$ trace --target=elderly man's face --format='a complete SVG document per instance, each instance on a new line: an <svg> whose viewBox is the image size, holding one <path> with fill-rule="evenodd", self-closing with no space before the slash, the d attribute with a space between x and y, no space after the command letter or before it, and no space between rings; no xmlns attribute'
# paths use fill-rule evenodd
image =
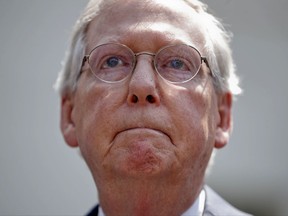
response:
<svg viewBox="0 0 288 216"><path fill-rule="evenodd" d="M62 107L62 130L67 143L72 146L79 146L82 154L92 172L93 176L98 184L119 179L137 178L164 179L171 182L188 181L201 184L209 158L214 147L221 147L226 144L230 125L230 114L231 98L229 94L217 95L212 82L212 77L207 66L203 63L200 71L195 78L185 84L171 84L159 76L154 69L151 56L143 55L137 57L137 64L131 78L118 83L106 83L98 79L89 71L87 63L83 68L88 70L81 75L74 95L63 98ZM92 21L88 29L86 54L87 54L97 45L110 42L125 44L135 52L149 51L154 53L166 45L183 43L195 46L203 54L204 38L196 13L182 1L177 1L176 5L172 5L167 1L148 1L131 1L119 1Z"/></svg>

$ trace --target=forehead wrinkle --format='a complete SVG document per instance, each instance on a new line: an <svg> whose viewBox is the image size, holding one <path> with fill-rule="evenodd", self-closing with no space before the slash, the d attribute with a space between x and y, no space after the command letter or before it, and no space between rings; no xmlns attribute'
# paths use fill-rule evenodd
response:
<svg viewBox="0 0 288 216"><path fill-rule="evenodd" d="M170 28L170 32L169 30L169 26L168 26L164 23L155 23L151 24L149 23L145 24L141 23L141 26L136 26L132 27L129 29L119 38L119 42L123 43L130 47L130 48L136 52L143 51L143 49L146 51L155 51L157 50L153 50L154 44L157 44L158 49L168 44L183 43L185 43L184 35L181 38L172 32L171 31L171 25ZM136 48L138 48L141 47L140 51ZM142 37L145 35L145 38Z"/></svg>
<svg viewBox="0 0 288 216"><path fill-rule="evenodd" d="M109 15L105 18L119 18L127 16L131 17L132 16L134 20L139 20L143 21L143 20L152 18L155 19L163 18L165 20L174 21L180 19L187 19L187 13L195 15L198 12L185 1L181 0L140 0L142 1L136 0L106 0L102 1L100 9L101 16ZM132 14L133 11L137 11L137 13Z"/></svg>
<svg viewBox="0 0 288 216"><path fill-rule="evenodd" d="M163 44L173 43L176 37L170 29L165 31L165 24L168 24L183 31L183 33L187 33L189 41L189 34L193 35L193 39L198 41L187 43L193 45L203 41L203 35L200 26L197 22L197 12L191 7L181 0L180 1L172 0L180 3L181 1L182 5L172 9L170 5L170 0L144 0L140 1L136 0L129 0L129 4L125 4L126 0L108 1L101 7L101 12L93 19L88 28L87 41L90 50L95 44L95 39L99 43L103 35L106 36L110 33L110 42L117 42L122 39L123 42L130 40L130 44L137 43L140 36L140 41L144 41L143 35L139 33L145 33L149 36L150 40L160 41ZM155 32L149 33L148 29L155 29ZM161 36L156 30L160 33L159 28L161 29ZM187 13L189 13L189 18L187 19ZM165 1L169 2L167 5ZM179 10L185 8L185 10Z"/></svg>
<svg viewBox="0 0 288 216"><path fill-rule="evenodd" d="M97 44L92 44L95 46L105 43L118 43L125 44L135 52L147 51L156 52L161 48L167 45L174 44L188 44L194 46L198 43L198 40L191 41L189 34L181 29L179 29L166 23L138 23L133 26L119 30L117 34L113 33L108 35L104 34L98 42Z"/></svg>

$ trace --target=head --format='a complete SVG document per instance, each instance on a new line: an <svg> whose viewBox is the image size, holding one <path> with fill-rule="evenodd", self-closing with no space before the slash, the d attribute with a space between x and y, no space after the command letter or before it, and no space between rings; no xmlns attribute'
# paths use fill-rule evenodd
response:
<svg viewBox="0 0 288 216"><path fill-rule="evenodd" d="M241 93L241 89L239 86L239 81L235 72L235 66L232 57L232 53L229 45L231 38L231 33L225 30L221 22L211 14L207 12L207 5L197 0L183 0L187 5L189 7L196 11L199 17L199 24L204 31L205 29L205 35L202 36L205 38L204 51L204 55L208 58L209 66L214 76L213 78L215 88L221 91L230 91L233 95L237 95ZM103 0L90 0L85 10L75 24L72 34L70 46L67 50L63 64L63 67L59 74L55 87L61 96L67 94L74 92L76 87L78 74L82 66L83 57L85 54L85 49L87 45L87 29L90 23L99 14L101 10L101 4ZM177 4L170 0L170 4ZM114 2L108 1L112 4ZM109 14L113 17L115 15Z"/></svg>
<svg viewBox="0 0 288 216"><path fill-rule="evenodd" d="M57 83L57 88L62 99L61 112L61 129L66 142L73 147L79 147L83 156L91 171L99 190L103 187L103 182L113 182L141 178L157 180L164 179L170 184L178 182L184 185L189 185L197 191L201 186L207 165L211 156L213 149L224 147L228 141L231 127L231 116L232 96L240 92L229 45L230 37L218 20L206 11L206 6L197 0L145 0L141 1L133 0L91 0L75 26L70 47L67 54L63 69L59 75ZM135 53L143 53L136 57L137 61L132 72L126 79L115 83L106 82L96 77L92 72L87 61L83 63L83 57L88 54L97 46L105 43L113 43L122 44L128 47ZM153 63L154 59L152 54L156 53L164 47L178 44L186 44L197 49L202 57L206 57L207 63L203 62L197 75L188 82L174 83L162 78L156 71Z"/></svg>

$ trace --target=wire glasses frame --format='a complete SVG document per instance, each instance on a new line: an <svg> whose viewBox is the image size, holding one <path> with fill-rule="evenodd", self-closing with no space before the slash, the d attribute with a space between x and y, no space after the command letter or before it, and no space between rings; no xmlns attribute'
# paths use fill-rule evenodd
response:
<svg viewBox="0 0 288 216"><path fill-rule="evenodd" d="M157 53L153 53L144 51L144 52L135 53L127 46L123 44L113 43L106 43L94 47L89 54L84 56L82 63L82 68L87 61L91 71L98 79L108 83L115 83L123 81L133 73L137 63L137 57L141 55L148 55L153 57L153 64L156 72L165 80L172 83L184 83L190 81L197 75L200 70L202 63L205 62L209 69L209 65L206 57L201 56L200 52L195 47L185 44L169 45L161 48ZM82 69L79 75L83 72Z"/></svg>

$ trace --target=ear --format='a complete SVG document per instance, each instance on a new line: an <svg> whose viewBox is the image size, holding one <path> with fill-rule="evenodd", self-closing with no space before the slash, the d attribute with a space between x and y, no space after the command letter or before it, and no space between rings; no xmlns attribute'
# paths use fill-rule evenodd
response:
<svg viewBox="0 0 288 216"><path fill-rule="evenodd" d="M219 119L216 131L215 142L215 148L220 148L224 147L227 143L229 139L230 133L232 129L232 94L229 92L225 92L225 93L218 96L218 105Z"/></svg>
<svg viewBox="0 0 288 216"><path fill-rule="evenodd" d="M77 140L75 126L72 116L72 112L74 107L73 104L73 98L70 96L66 96L61 98L61 114L60 125L62 134L67 144L72 147L76 147L78 146L78 142Z"/></svg>

